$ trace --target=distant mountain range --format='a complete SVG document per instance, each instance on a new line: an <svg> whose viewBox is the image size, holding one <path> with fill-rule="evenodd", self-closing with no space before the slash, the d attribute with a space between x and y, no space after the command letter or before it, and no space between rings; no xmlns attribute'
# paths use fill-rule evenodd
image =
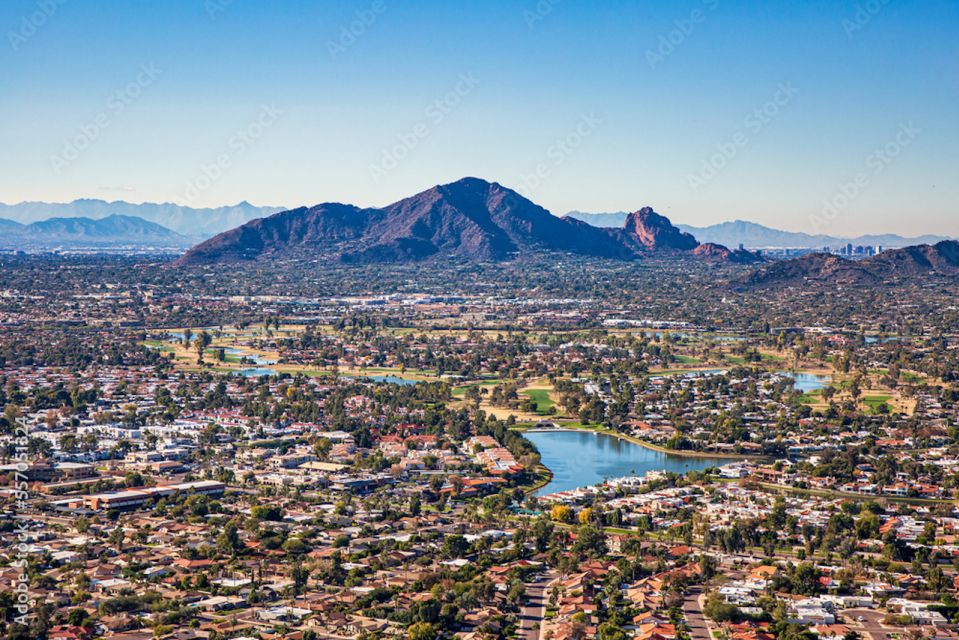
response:
<svg viewBox="0 0 959 640"><path fill-rule="evenodd" d="M96 220L83 217L53 218L28 224L0 218L0 247L7 249L19 249L69 247L80 246L102 248L130 245L172 249L183 249L193 244L190 239L162 226L134 216L112 215Z"/></svg>
<svg viewBox="0 0 959 640"><path fill-rule="evenodd" d="M732 251L726 247L820 249L848 244L892 248L939 243L948 238L932 235L908 238L890 233L847 238L782 231L742 220L701 227L674 225L648 208L631 213L586 213L575 211L560 219L506 187L474 178L439 186L385 207L364 209L348 205L329 203L289 210L273 206L258 207L247 202L215 208L195 208L168 203L136 203L83 199L67 203L26 202L14 205L0 204L0 248L35 249L92 245L103 250L134 245L184 249L208 238L188 257L192 262L244 259L308 248L332 255L344 262L370 262L420 260L436 255L461 255L480 260L499 260L528 251L563 251L576 254L626 259L667 250L716 261L753 262L757 256L745 251Z"/></svg>
<svg viewBox="0 0 959 640"><path fill-rule="evenodd" d="M737 285L744 288L769 288L807 285L822 283L832 286L843 285L849 286L876 285L886 281L927 279L931 276L959 277L959 241L950 240L931 245L926 244L889 250L870 258L854 261L830 254L809 254L795 259L768 263L737 281Z"/></svg>
<svg viewBox="0 0 959 640"><path fill-rule="evenodd" d="M150 203L136 204L123 201L108 202L96 199L81 199L66 203L24 202L17 204L0 204L0 217L24 224L56 218L86 218L97 220L115 215L137 217L162 226L179 234L196 240L204 239L252 220L281 211L286 208L273 206L259 207L244 201L235 205L212 208L195 208L169 203Z"/></svg>
<svg viewBox="0 0 959 640"><path fill-rule="evenodd" d="M416 262L436 257L451 257L479 261L498 261L538 252L554 252L606 258L631 259L657 254L683 256L703 260L750 263L761 260L757 255L712 244L703 245L648 207L627 215L620 229L601 229L569 217L560 218L508 188L477 178L465 178L453 183L437 186L382 208L359 208L349 204L328 203L281 212L265 218L254 220L203 242L186 253L176 264L191 265L262 259L309 258L333 259L346 263Z"/></svg>
<svg viewBox="0 0 959 640"><path fill-rule="evenodd" d="M894 234L865 235L853 238L846 238L777 230L752 222L738 220L704 227L697 227L686 225L676 225L680 229L691 234L701 241L737 247L741 244L748 248L801 248L808 249L837 248L850 243L857 246L880 246L893 248L924 244L934 244L950 238L944 236L928 235L910 238ZM628 214L624 212L612 213L586 213L572 210L568 216L598 227L621 227Z"/></svg>

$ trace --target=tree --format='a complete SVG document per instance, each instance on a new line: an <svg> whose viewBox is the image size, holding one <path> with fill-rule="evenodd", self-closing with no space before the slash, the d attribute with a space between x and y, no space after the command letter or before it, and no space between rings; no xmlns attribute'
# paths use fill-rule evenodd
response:
<svg viewBox="0 0 959 640"><path fill-rule="evenodd" d="M467 551L469 547L469 544L465 537L458 535L448 535L444 541L444 555L450 558L458 558L463 556Z"/></svg>
<svg viewBox="0 0 959 640"><path fill-rule="evenodd" d="M231 555L235 555L241 549L242 545L238 534L238 530L235 524L231 521L226 523L223 530L217 539L217 547L222 552Z"/></svg>
<svg viewBox="0 0 959 640"><path fill-rule="evenodd" d="M569 506L556 504L552 507L550 513L551 519L556 522L569 522L572 517L572 512Z"/></svg>
<svg viewBox="0 0 959 640"><path fill-rule="evenodd" d="M294 582L294 593L297 595L303 593L308 583L309 575L309 571L305 568L299 560L297 560L293 567L291 576Z"/></svg>
<svg viewBox="0 0 959 640"><path fill-rule="evenodd" d="M609 622L605 622L598 627L598 638L601 640L628 640L629 636L619 627Z"/></svg>
<svg viewBox="0 0 959 640"><path fill-rule="evenodd" d="M437 633L434 625L424 622L417 622L408 627L408 640L435 640Z"/></svg>
<svg viewBox="0 0 959 640"><path fill-rule="evenodd" d="M709 596L702 612L709 618L716 622L736 621L738 614L738 610L736 606L725 602L723 598L717 593L714 593Z"/></svg>
<svg viewBox="0 0 959 640"><path fill-rule="evenodd" d="M313 450L319 459L326 460L333 446L332 441L327 438L318 438L313 445Z"/></svg>
<svg viewBox="0 0 959 640"><path fill-rule="evenodd" d="M193 344L194 348L197 352L198 356L197 364L202 364L205 350L212 343L212 337L205 331L201 331L197 337Z"/></svg>
<svg viewBox="0 0 959 640"><path fill-rule="evenodd" d="M813 564L805 563L801 563L796 568L791 580L793 593L812 596L816 594L819 590L819 573Z"/></svg>
<svg viewBox="0 0 959 640"><path fill-rule="evenodd" d="M110 533L108 540L110 544L114 546L118 552L122 552L122 547L124 539L124 532L122 527L118 526Z"/></svg>

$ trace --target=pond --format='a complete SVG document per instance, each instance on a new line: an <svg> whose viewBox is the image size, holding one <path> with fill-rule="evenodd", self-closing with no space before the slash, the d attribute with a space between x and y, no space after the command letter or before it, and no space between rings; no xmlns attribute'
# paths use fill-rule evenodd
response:
<svg viewBox="0 0 959 640"><path fill-rule="evenodd" d="M274 369L262 367L255 367L242 369L236 371L241 375L247 377L256 377L277 375L277 371Z"/></svg>
<svg viewBox="0 0 959 640"><path fill-rule="evenodd" d="M275 360L268 359L260 355L240 348L232 347L225 347L224 352L229 355L235 356L239 358L246 358L254 364L261 365L277 364Z"/></svg>
<svg viewBox="0 0 959 640"><path fill-rule="evenodd" d="M810 393L824 388L830 385L832 378L830 375L825 375L797 372L779 371L779 375L794 379L794 389L803 393Z"/></svg>
<svg viewBox="0 0 959 640"><path fill-rule="evenodd" d="M376 382L394 384L402 386L409 386L416 385L418 381L391 375L372 375L370 376L365 376L360 379L367 379Z"/></svg>
<svg viewBox="0 0 959 640"><path fill-rule="evenodd" d="M535 494L540 496L562 491L598 484L608 479L634 475L641 476L650 471L666 471L680 473L731 463L733 459L689 457L666 454L605 434L583 431L532 431L524 434L539 450L542 463L553 472L552 481Z"/></svg>

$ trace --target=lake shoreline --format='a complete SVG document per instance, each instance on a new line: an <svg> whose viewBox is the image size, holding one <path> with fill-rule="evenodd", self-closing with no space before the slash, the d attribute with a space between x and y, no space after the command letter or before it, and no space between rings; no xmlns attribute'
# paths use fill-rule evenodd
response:
<svg viewBox="0 0 959 640"><path fill-rule="evenodd" d="M642 477L651 472L667 472L684 475L692 471L701 471L707 468L720 466L733 460L704 455L680 456L639 444L632 439L621 437L605 437L613 434L591 429L566 428L546 429L532 429L526 436L536 448L540 455L540 464L552 473L552 480L533 494L539 496L558 492L599 485L610 479L631 476Z"/></svg>
<svg viewBox="0 0 959 640"><path fill-rule="evenodd" d="M757 461L769 459L765 456L754 454L746 454L677 450L670 449L629 435L610 430L604 430L585 428L579 428L566 426L557 428L535 428L521 429L523 433L571 432L590 433L610 436L663 454L678 457L738 460L752 460Z"/></svg>

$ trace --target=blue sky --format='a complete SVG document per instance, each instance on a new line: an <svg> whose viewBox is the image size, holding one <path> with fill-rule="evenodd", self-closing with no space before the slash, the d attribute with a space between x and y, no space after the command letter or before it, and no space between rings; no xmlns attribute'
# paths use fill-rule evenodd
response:
<svg viewBox="0 0 959 640"><path fill-rule="evenodd" d="M188 0L169 2L93 0L6 0L0 4L0 146L0 201L69 200L80 197L218 205L240 201L291 206L334 200L374 206L471 174L514 187L554 212L633 210L649 204L678 222L701 225L740 217L791 230L843 234L876 231L959 234L959 37L959 2L893 0L762 2L641 2L562 0L436 2Z"/></svg>

